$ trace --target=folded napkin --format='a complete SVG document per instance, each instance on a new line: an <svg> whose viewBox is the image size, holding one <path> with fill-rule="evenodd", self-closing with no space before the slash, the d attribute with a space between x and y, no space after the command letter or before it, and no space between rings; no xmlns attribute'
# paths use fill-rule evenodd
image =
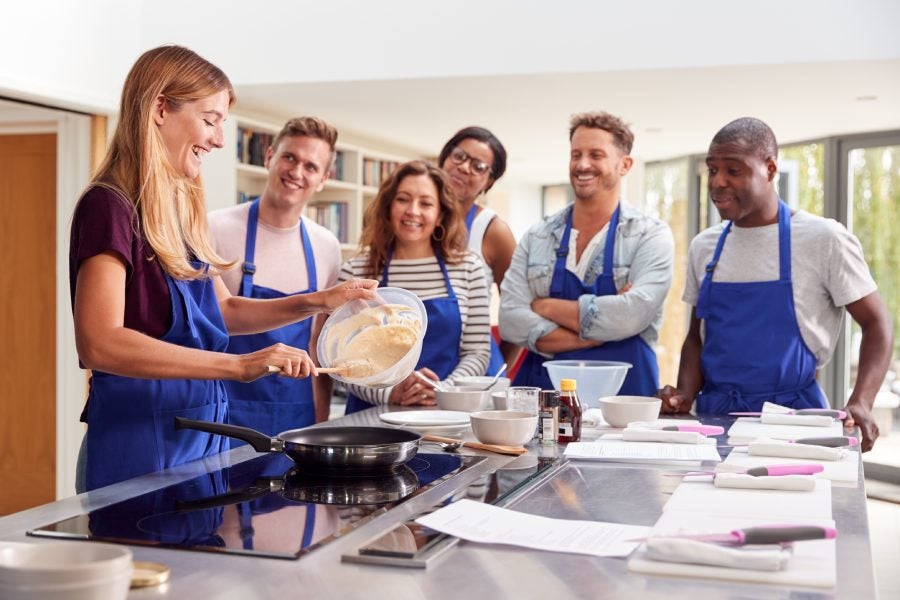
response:
<svg viewBox="0 0 900 600"><path fill-rule="evenodd" d="M817 427L829 427L834 423L834 419L826 415L805 415L783 414L771 413L763 412L760 417L760 422L769 425L797 425Z"/></svg>
<svg viewBox="0 0 900 600"><path fill-rule="evenodd" d="M767 401L765 401L762 408L762 413L789 414L793 414L794 410L785 406L777 404Z"/></svg>
<svg viewBox="0 0 900 600"><path fill-rule="evenodd" d="M696 432L676 431L669 431L632 427L628 427L623 430L622 439L628 442L657 442L687 444L696 444L705 443L708 438L701 434Z"/></svg>
<svg viewBox="0 0 900 600"><path fill-rule="evenodd" d="M792 555L792 548L777 545L730 547L691 539L654 537L645 542L647 558L658 561L716 566L763 571L783 571Z"/></svg>
<svg viewBox="0 0 900 600"><path fill-rule="evenodd" d="M759 440L748 443L748 455L763 456L820 460L837 461L841 459L843 455L842 449L806 444L800 444L774 440Z"/></svg>
<svg viewBox="0 0 900 600"><path fill-rule="evenodd" d="M583 412L582 419L582 429L587 428L591 429L604 427L605 428L612 427L605 421L599 408L589 408Z"/></svg>
<svg viewBox="0 0 900 600"><path fill-rule="evenodd" d="M724 488L757 489L797 491L813 491L816 486L815 478L809 475L761 476L733 473L717 473L713 480L715 487Z"/></svg>

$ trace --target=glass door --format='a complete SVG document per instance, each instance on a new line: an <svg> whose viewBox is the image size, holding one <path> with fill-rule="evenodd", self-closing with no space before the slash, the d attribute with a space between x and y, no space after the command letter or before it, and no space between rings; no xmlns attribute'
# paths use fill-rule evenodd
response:
<svg viewBox="0 0 900 600"><path fill-rule="evenodd" d="M880 430L880 436L873 450L864 456L867 476L900 482L900 238L897 234L897 224L900 220L900 135L894 135L892 139L856 139L848 141L843 149L846 161L847 227L859 238L868 264L881 296L886 303L893 318L894 334L893 356L886 378L875 400L874 414ZM861 335L859 326L850 318L847 325L849 365L849 389L855 384L858 365Z"/></svg>

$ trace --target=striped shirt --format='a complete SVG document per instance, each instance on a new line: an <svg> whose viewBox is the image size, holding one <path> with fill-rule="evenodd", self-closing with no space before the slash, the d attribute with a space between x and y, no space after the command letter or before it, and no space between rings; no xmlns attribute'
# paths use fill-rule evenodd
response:
<svg viewBox="0 0 900 600"><path fill-rule="evenodd" d="M487 290L482 262L474 253L467 252L459 263L446 265L451 284L458 300L462 329L462 334L459 343L459 362L445 381L451 381L459 377L485 375L490 353L490 326ZM447 291L437 259L433 257L419 259L393 259L388 270L387 286L402 288L415 293L423 302L431 299L448 297ZM392 388L370 388L365 386L347 385L349 392L372 404L387 404ZM345 281L355 277L367 277L368 255L361 254L344 263L338 280Z"/></svg>

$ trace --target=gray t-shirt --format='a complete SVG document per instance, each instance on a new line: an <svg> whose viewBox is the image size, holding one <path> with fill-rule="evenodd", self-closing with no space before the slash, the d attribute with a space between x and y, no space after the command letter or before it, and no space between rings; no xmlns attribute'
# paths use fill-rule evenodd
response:
<svg viewBox="0 0 900 600"><path fill-rule="evenodd" d="M865 297L877 289L872 278L858 239L837 221L798 211L791 218L791 262L794 303L801 335L808 348L813 352L820 368L830 360L840 329L844 306ZM732 227L713 275L713 282L745 282L778 280L779 275L778 224L752 228ZM721 223L698 234L691 242L688 259L688 270L683 300L696 307L700 285L725 224Z"/></svg>

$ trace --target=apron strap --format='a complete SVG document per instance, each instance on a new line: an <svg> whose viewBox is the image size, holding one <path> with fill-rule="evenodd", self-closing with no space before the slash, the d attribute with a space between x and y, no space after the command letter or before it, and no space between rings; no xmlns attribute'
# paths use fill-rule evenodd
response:
<svg viewBox="0 0 900 600"><path fill-rule="evenodd" d="M306 512L304 530L300 550L307 548L312 544L316 518L316 504L306 504Z"/></svg>
<svg viewBox="0 0 900 600"><path fill-rule="evenodd" d="M566 263L569 252L569 247L574 209L570 207L566 222L566 226L558 247L556 251L557 256L551 281L550 292L550 297L557 298L562 298L566 268ZM615 238L618 227L621 203L619 203L613 213L608 224L607 235L604 245L604 251L602 272L598 278L603 278L611 282L614 290L613 272L615 245Z"/></svg>
<svg viewBox="0 0 900 600"><path fill-rule="evenodd" d="M569 243L572 226L573 212L573 207L569 207L564 231L559 244L556 250L556 258L549 291L552 298L561 298L563 294L567 257L569 253Z"/></svg>
<svg viewBox="0 0 900 600"><path fill-rule="evenodd" d="M441 271L447 291L448 298L455 300L458 299L451 284L445 262L439 252L435 252L435 256ZM393 246L388 252L383 268L382 277L380 283L381 288L387 286L389 266L392 260L393 254Z"/></svg>
<svg viewBox="0 0 900 600"><path fill-rule="evenodd" d="M732 228L732 222L729 221L723 231L719 238L713 255L706 267L705 274L700 287L696 309L696 316L700 319L704 319L709 316L710 296L710 285L712 281L714 271L719 260L726 239Z"/></svg>
<svg viewBox="0 0 900 600"><path fill-rule="evenodd" d="M307 293L313 292L317 291L317 274L315 260L312 245L302 216L300 222L300 232L301 242L303 246L308 278L308 284Z"/></svg>
<svg viewBox="0 0 900 600"><path fill-rule="evenodd" d="M473 203L472 207L468 210L465 219L465 223L467 232L471 233L472 228L476 214L477 210L477 205Z"/></svg>
<svg viewBox="0 0 900 600"><path fill-rule="evenodd" d="M242 276L239 295L243 297L252 297L253 280L256 269L254 262L256 237L258 228L259 196L250 205L245 242L245 259L241 266ZM308 288L305 293L317 291L317 274L313 250L305 224L301 216L299 232L303 248L308 278Z"/></svg>
<svg viewBox="0 0 900 600"><path fill-rule="evenodd" d="M780 273L780 281L789 283L792 279L791 258L791 226L790 221L791 217L789 207L779 198L779 208L778 212L779 222L779 251Z"/></svg>
<svg viewBox="0 0 900 600"><path fill-rule="evenodd" d="M239 291L239 295L245 297L250 297L252 292L253 279L256 269L254 262L256 236L257 232L259 204L260 198L258 197L251 202L249 210L245 242L245 258L241 268L243 274Z"/></svg>
<svg viewBox="0 0 900 600"><path fill-rule="evenodd" d="M779 232L779 282L791 281L791 249L790 226L790 211L787 205L779 198L778 218ZM733 223L729 221L719 238L712 258L706 267L706 272L700 288L696 310L697 317L701 319L708 317L710 300L710 285L712 281L714 271L720 258L725 241L732 228Z"/></svg>
<svg viewBox="0 0 900 600"><path fill-rule="evenodd" d="M243 502L236 505L239 518L240 528L239 532L242 539L242 544L244 549L249 550L253 550L253 540L254 530L252 524L252 510L249 502Z"/></svg>

